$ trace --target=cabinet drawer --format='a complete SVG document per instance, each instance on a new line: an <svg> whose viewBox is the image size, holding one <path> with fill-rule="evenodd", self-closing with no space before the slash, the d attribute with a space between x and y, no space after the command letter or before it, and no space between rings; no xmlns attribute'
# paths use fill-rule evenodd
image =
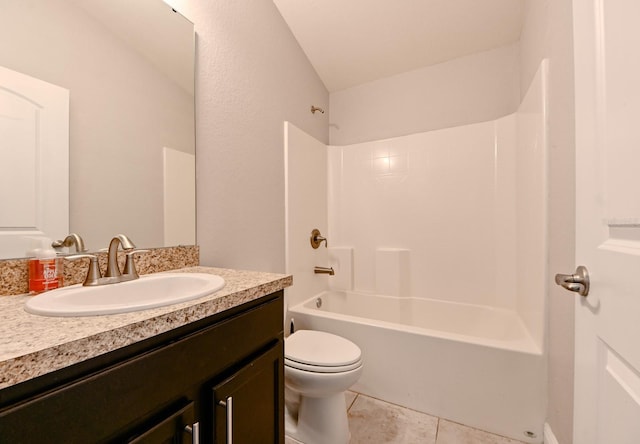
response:
<svg viewBox="0 0 640 444"><path fill-rule="evenodd" d="M127 430L135 429L165 411L169 411L181 400L195 400L195 410L199 410L198 400L201 386L221 372L282 338L282 298L278 298L198 331L131 359L115 364L92 375L9 407L0 412L0 442L25 443L41 442L62 443L107 442L120 439Z"/></svg>

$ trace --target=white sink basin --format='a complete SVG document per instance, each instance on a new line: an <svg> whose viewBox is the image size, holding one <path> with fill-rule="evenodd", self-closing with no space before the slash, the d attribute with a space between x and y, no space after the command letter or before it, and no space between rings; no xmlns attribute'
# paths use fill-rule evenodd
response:
<svg viewBox="0 0 640 444"><path fill-rule="evenodd" d="M108 285L88 287L77 285L52 290L29 299L25 306L27 312L38 315L64 317L102 315L138 311L187 301L211 294L223 288L225 284L224 278L216 275L199 273L161 273L143 276L136 280Z"/></svg>

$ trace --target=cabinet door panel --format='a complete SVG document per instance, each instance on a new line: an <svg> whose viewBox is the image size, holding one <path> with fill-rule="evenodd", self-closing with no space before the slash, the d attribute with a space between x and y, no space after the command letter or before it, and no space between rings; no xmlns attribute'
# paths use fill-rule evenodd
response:
<svg viewBox="0 0 640 444"><path fill-rule="evenodd" d="M214 422L214 443L219 444L225 443L242 444L271 444L284 442L283 349L283 342L278 344L254 360L220 384L213 388Z"/></svg>
<svg viewBox="0 0 640 444"><path fill-rule="evenodd" d="M186 444L192 442L193 434L198 432L198 427L194 427L194 420L195 414L194 403L190 402L189 404L159 421L145 431L131 439L127 441L132 444ZM186 427L190 427L189 432Z"/></svg>

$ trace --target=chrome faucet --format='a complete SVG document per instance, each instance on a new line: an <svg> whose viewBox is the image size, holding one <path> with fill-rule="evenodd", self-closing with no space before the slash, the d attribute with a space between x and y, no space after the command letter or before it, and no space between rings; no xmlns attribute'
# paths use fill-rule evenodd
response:
<svg viewBox="0 0 640 444"><path fill-rule="evenodd" d="M75 233L71 233L63 240L59 240L52 242L52 247L57 248L66 247L70 247L75 245L75 251L78 253L83 253L87 251L85 247L84 242L81 236Z"/></svg>
<svg viewBox="0 0 640 444"><path fill-rule="evenodd" d="M314 273L317 274L328 274L331 276L335 275L335 273L332 267L325 267L315 266L314 269Z"/></svg>
<svg viewBox="0 0 640 444"><path fill-rule="evenodd" d="M112 239L109 245L108 251L107 268L105 275L105 277L118 277L123 276L119 268L117 261L117 256L118 246L122 246L122 249L126 251L132 250L136 248L132 241L124 234L119 234Z"/></svg>

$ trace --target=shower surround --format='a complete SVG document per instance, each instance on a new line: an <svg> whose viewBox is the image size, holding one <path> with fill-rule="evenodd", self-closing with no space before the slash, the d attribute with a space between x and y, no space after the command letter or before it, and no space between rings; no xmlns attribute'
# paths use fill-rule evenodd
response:
<svg viewBox="0 0 640 444"><path fill-rule="evenodd" d="M545 314L547 287L546 257L547 253L546 217L547 211L546 60L541 66L517 112L496 120L347 146L323 146L289 124L286 129L287 188L287 272L294 274L295 285L288 291L289 318L294 316L297 328L311 328L335 332L361 345L366 368L354 390L408 407L532 443L541 441L545 410ZM472 324L486 325L492 312L504 314L518 324L525 346L506 346L467 334L451 336L447 331L458 331L463 323L466 331L473 331ZM416 309L397 318L407 321L380 321L380 315L371 316L380 297L387 297L385 304L396 298L398 307L441 307L435 317ZM315 302L308 299L330 289L323 297L329 304L333 293L350 302L348 313L331 313L333 308L314 310ZM329 239L329 249L311 250L305 232L318 227ZM337 272L334 277L312 275L312 265L332 265ZM505 345L514 330L505 328ZM451 319L450 329L446 328L448 315ZM320 196L309 203L308 196ZM320 203L326 194L326 207Z"/></svg>

